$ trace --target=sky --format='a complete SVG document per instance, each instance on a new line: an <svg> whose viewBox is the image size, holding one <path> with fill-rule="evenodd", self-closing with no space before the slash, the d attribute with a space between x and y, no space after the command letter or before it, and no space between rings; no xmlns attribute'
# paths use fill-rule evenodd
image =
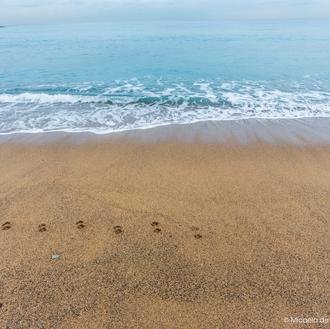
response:
<svg viewBox="0 0 330 329"><path fill-rule="evenodd" d="M81 21L107 21L130 20L197 20L238 19L330 19L330 0L0 0L0 25L74 22Z"/></svg>

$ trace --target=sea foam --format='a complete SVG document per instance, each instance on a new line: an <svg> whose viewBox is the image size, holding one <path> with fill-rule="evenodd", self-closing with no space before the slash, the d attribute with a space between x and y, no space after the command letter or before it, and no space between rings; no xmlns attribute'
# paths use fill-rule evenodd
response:
<svg viewBox="0 0 330 329"><path fill-rule="evenodd" d="M91 131L97 133L106 133L125 130L154 127L166 124L188 123L209 120L232 120L254 118L287 118L310 117L330 117L330 93L326 88L301 86L293 83L282 88L271 83L250 81L197 81L193 83L171 83L160 81L147 85L136 79L121 81L117 81L112 84L88 83L73 85L47 85L23 88L14 92L10 90L0 94L0 134L23 132L58 131Z"/></svg>

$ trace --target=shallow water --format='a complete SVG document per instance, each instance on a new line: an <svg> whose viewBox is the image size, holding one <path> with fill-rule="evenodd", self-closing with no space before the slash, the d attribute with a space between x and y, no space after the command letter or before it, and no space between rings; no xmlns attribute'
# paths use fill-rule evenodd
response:
<svg viewBox="0 0 330 329"><path fill-rule="evenodd" d="M55 131L91 131L100 133L149 127L175 123L186 123L208 120L224 120L252 118L330 117L330 22L300 21L282 22L192 22L108 23L78 24L46 26L13 26L0 30L0 133Z"/></svg>

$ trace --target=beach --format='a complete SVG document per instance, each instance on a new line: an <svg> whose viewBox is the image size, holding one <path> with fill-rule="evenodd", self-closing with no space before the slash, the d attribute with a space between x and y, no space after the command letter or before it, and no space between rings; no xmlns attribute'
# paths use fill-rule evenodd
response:
<svg viewBox="0 0 330 329"><path fill-rule="evenodd" d="M115 134L111 137L68 134L38 134L3 137L0 146L0 314L0 328L151 328L235 329L240 328L305 328L306 324L291 321L304 318L330 319L329 305L330 287L329 283L330 145L327 141L327 118L321 130L317 119L312 125L287 123L268 124L264 122L254 123L244 130L241 123L220 123L187 125ZM310 328L326 328L327 324L311 323Z"/></svg>

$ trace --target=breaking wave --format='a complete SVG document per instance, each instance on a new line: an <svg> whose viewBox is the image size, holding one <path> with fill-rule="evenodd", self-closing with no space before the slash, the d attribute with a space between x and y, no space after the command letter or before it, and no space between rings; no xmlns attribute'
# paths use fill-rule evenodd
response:
<svg viewBox="0 0 330 329"><path fill-rule="evenodd" d="M72 85L47 85L9 89L0 89L0 133L5 134L21 132L35 132L68 131L74 132L89 131L97 133L107 133L125 130L146 128L169 124L176 124L210 120L225 120L258 118L330 117L330 90L318 83L310 86L292 83L284 86L263 82L233 82L198 81L194 83L167 83L161 80L143 83L136 79L125 81L116 81L112 84L94 83L87 83Z"/></svg>

